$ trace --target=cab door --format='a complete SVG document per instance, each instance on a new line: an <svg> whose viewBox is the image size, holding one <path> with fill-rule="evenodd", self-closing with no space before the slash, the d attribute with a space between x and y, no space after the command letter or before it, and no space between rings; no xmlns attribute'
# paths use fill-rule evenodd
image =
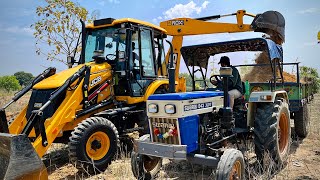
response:
<svg viewBox="0 0 320 180"><path fill-rule="evenodd" d="M147 88L151 82L155 80L157 76L156 71L155 54L153 38L153 32L151 29L140 27L138 31L132 31L132 42L131 44L132 54L130 57L130 66L132 71L130 80L131 84L132 96L143 96Z"/></svg>

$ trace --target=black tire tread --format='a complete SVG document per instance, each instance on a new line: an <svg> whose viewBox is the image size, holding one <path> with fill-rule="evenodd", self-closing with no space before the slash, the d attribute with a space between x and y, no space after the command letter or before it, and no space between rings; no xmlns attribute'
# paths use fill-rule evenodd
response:
<svg viewBox="0 0 320 180"><path fill-rule="evenodd" d="M107 119L106 119L102 117L91 117L86 119L77 125L77 126L71 134L68 145L69 145L69 158L73 165L75 165L77 169L81 171L85 171L87 173L91 174L96 172L96 169L92 166L92 162L86 162L82 160L79 159L79 154L77 153L77 149L81 143L80 141L85 135L85 131L92 126L97 125L101 125L109 127L115 135L116 139L114 140L113 141L116 141L117 146L119 146L119 135L117 129L113 123ZM101 171L104 171L108 166L111 162L113 158L110 158L103 166L103 167L97 170ZM111 141L113 140L111 138L110 141Z"/></svg>
<svg viewBox="0 0 320 180"><path fill-rule="evenodd" d="M262 161L266 152L268 152L275 163L279 165L283 164L286 161L289 149L290 149L290 139L288 141L288 147L286 155L284 157L280 157L280 152L278 152L278 138L277 134L278 128L278 121L281 111L287 111L288 121L290 127L290 122L289 115L288 104L283 100L278 100L274 103L263 103L259 104L257 109L254 124L254 131L255 139L254 137L255 150L258 160ZM289 129L290 134L290 128Z"/></svg>
<svg viewBox="0 0 320 180"><path fill-rule="evenodd" d="M308 134L309 116L308 108L307 103L300 108L298 112L295 113L294 118L294 127L296 135L300 137L301 138L305 138Z"/></svg>
<svg viewBox="0 0 320 180"><path fill-rule="evenodd" d="M137 179L141 179L141 178L145 180L155 179L160 171L162 164L162 158L160 161L156 167L156 168L149 172L147 176L145 171L144 174L142 176L138 173L142 171L141 170L140 168L144 168L140 166L139 165L137 161L138 155L141 160L143 155L139 154L134 151L133 151L131 155L131 166L133 174ZM150 141L150 136L149 134L145 134L139 138L139 140L146 141Z"/></svg>
<svg viewBox="0 0 320 180"><path fill-rule="evenodd" d="M216 172L216 180L222 180L229 179L230 173L234 164L237 160L240 160L242 168L242 173L241 177L242 180L246 179L245 176L245 166L243 154L238 150L234 149L227 149L222 155L217 167Z"/></svg>

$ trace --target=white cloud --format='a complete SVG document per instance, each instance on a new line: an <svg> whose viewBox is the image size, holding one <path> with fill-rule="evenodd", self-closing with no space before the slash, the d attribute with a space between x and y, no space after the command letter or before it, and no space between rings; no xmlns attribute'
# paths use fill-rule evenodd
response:
<svg viewBox="0 0 320 180"><path fill-rule="evenodd" d="M204 10L205 9L209 3L209 1L205 1L201 6Z"/></svg>
<svg viewBox="0 0 320 180"><path fill-rule="evenodd" d="M319 13L320 12L320 8L310 8L306 9L298 11L299 14L306 14Z"/></svg>
<svg viewBox="0 0 320 180"><path fill-rule="evenodd" d="M170 19L178 17L189 17L193 15L195 14L193 13L200 14L202 10L207 8L207 6L209 3L209 1L205 1L199 6L195 3L192 1L188 2L190 3L184 4L177 4L173 7L169 9L163 13L165 19Z"/></svg>
<svg viewBox="0 0 320 180"><path fill-rule="evenodd" d="M118 0L101 0L103 1L99 1L98 4L98 5L103 6L107 5L106 4L106 2L109 3L114 4L118 4L121 2Z"/></svg>
<svg viewBox="0 0 320 180"><path fill-rule="evenodd" d="M118 0L109 0L110 3L119 4L121 2Z"/></svg>
<svg viewBox="0 0 320 180"><path fill-rule="evenodd" d="M305 42L301 45L304 47L315 46L317 45L317 41L313 41L315 42Z"/></svg>
<svg viewBox="0 0 320 180"><path fill-rule="evenodd" d="M157 24L158 22L156 18L153 18L152 21L153 23Z"/></svg>
<svg viewBox="0 0 320 180"><path fill-rule="evenodd" d="M7 33L23 34L27 35L32 36L34 31L32 28L28 27L11 26L8 27L2 26L0 27L0 31Z"/></svg>

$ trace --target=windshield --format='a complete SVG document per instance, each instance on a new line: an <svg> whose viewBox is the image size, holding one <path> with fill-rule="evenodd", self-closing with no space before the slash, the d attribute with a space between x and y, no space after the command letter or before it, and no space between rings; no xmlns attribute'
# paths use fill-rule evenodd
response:
<svg viewBox="0 0 320 180"><path fill-rule="evenodd" d="M124 52L125 50L125 44L126 36L125 29L113 28L109 28L105 29L89 30L86 40L85 55L85 62L89 62L92 61L92 58L94 54L94 51L99 50L103 51L105 57L112 60L116 59L117 53L115 52L120 51Z"/></svg>

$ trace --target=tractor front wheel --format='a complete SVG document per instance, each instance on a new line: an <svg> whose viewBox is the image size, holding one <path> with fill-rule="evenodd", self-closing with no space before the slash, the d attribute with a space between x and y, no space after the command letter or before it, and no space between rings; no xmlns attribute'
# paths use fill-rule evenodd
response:
<svg viewBox="0 0 320 180"><path fill-rule="evenodd" d="M216 170L216 180L227 180L225 179L234 180L244 180L245 178L245 165L243 155L239 150L233 149L227 149L223 154L221 157Z"/></svg>
<svg viewBox="0 0 320 180"><path fill-rule="evenodd" d="M96 174L104 171L108 166L110 164L116 153L119 145L119 137L118 132L116 128L112 122L104 118L100 117L90 117L80 123L74 130L71 134L71 136L69 139L69 156L72 163L76 165L79 170L86 172L90 174Z"/></svg>
<svg viewBox="0 0 320 180"><path fill-rule="evenodd" d="M158 173L159 173L162 166L162 158L157 157L153 157L145 155L139 154L133 151L131 155L131 164L133 175L138 179L142 179L146 180L155 179ZM140 137L139 140L148 141L150 141L150 136L151 135L147 134Z"/></svg>

